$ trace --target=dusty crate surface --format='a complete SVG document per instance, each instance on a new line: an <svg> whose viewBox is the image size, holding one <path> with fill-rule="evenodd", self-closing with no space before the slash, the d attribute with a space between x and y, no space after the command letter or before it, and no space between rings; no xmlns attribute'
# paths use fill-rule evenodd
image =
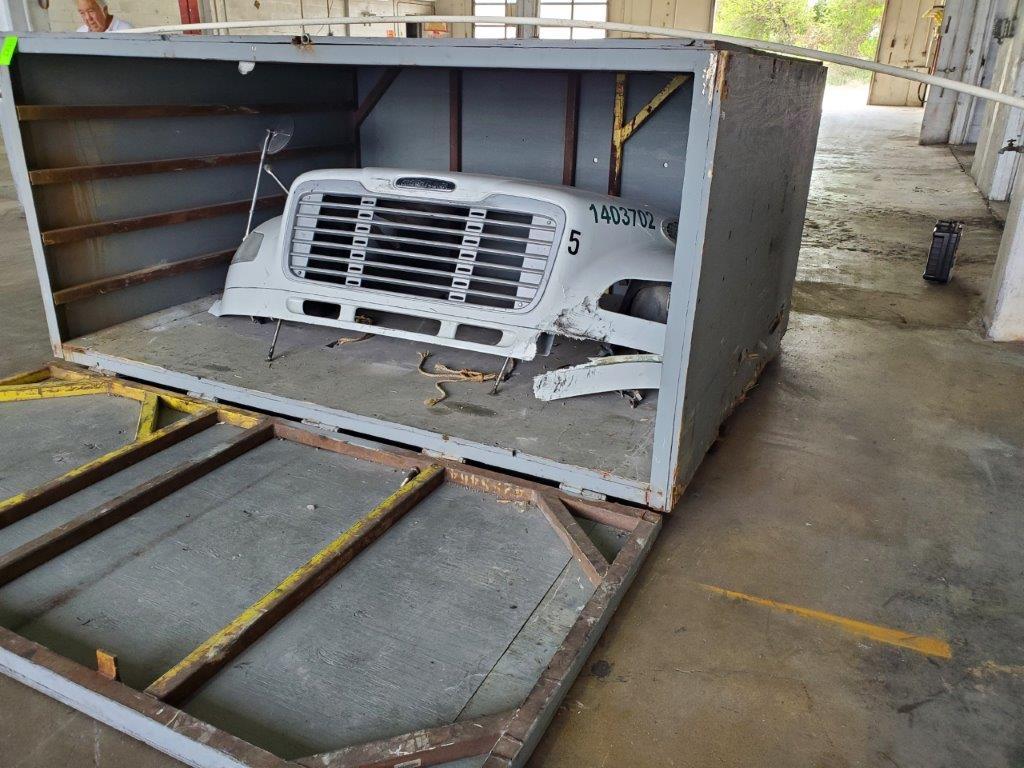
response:
<svg viewBox="0 0 1024 768"><path fill-rule="evenodd" d="M558 655L583 662L586 636L599 631L646 545L628 532L643 525L646 538L657 529L623 508L605 504L582 516L541 486L510 486L497 475L472 476L416 458L357 447L354 453L336 452L332 438L231 409L187 400L107 378L76 374L84 378L0 385L0 487L10 497L0 501L0 625L7 650L37 643L29 658L51 651L82 666L75 674L96 677L97 649L116 654L119 680L152 703L172 702L236 751L261 750L289 761L387 739L414 731L486 724L488 742L449 756L459 768L482 765L503 728L518 728L511 754L524 747L551 699L542 681ZM433 476L440 478L332 577L289 609L180 700L158 686L205 646L354 530L357 536L372 514ZM224 462L13 576L12 570L33 547L117 502L260 432L265 438ZM73 481L79 470L199 424L183 438L26 514L10 517L37 493ZM99 381L110 390L104 395L71 392ZM337 765L378 764L349 756ZM596 624L581 617L589 610L602 618Z"/></svg>
<svg viewBox="0 0 1024 768"><path fill-rule="evenodd" d="M205 298L117 325L70 341L71 346L261 392L516 451L645 483L650 475L657 394L652 392L635 410L616 392L545 403L533 397L532 380L536 374L599 355L599 345L558 338L551 356L518 363L511 378L492 396L490 383L460 383L448 385L448 399L430 408L423 401L438 395L431 380L416 372L420 351L432 351L427 368L440 361L451 367L498 372L503 360L494 356L381 336L333 347L327 346L340 338L359 337L358 332L289 323L282 327L273 364L264 361L275 329L272 323L258 325L245 318L212 316L206 311L214 299Z"/></svg>

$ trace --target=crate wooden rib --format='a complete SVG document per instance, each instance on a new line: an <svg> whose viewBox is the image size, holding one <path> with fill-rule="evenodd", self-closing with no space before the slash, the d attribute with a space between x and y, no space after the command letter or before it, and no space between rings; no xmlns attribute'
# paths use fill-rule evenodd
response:
<svg viewBox="0 0 1024 768"><path fill-rule="evenodd" d="M296 766L328 768L441 764L471 758L490 768L521 764L535 744L635 574L659 529L661 516L645 510L566 496L552 487L408 451L346 441L302 425L60 365L0 380L0 440L9 426L28 428L17 416L19 407L80 408L112 398L138 404L138 412L123 417L135 430L128 443L0 503L0 542L63 502L70 519L4 551L0 563L0 615L7 617L26 591L60 578L92 578L75 555L90 542L112 557L132 557L116 550L117 539L109 535L131 520L141 529L187 505L187 497L174 497L232 462L240 462L263 446L283 442L326 460L342 460L386 474L393 491L349 524L338 521L334 537L304 562L293 562L271 590L239 612L142 690L133 681L131 652L121 650L164 637L152 626L120 628L139 637L103 651L103 660L115 653L128 682L119 682L83 663L81 648L75 661L18 632L0 628L1 671L194 766ZM240 658L259 666L246 652L300 626L307 633L318 630L308 616L325 608L313 595L344 583L353 565L389 558L396 526L417 527L416 514L429 502L437 508L458 507L458 501L437 497L446 487L473 494L473 507L494 516L511 516L537 534L537 526L550 526L547 540L560 550L589 594L523 698L506 707L492 696L491 711L475 713L467 705L461 718L402 733L388 732L390 717L381 716L374 739L338 744L314 754L280 756L188 711L224 674L239 674L233 664ZM332 477L319 470L313 477L337 494L358 495L367 478L350 470ZM600 527L616 539L619 551L608 561L583 527ZM231 432L212 446L189 447L188 442L221 427ZM160 472L146 464L175 449L189 458L166 457L171 467ZM289 696L312 695L298 685L278 692L281 706L290 706ZM482 538L479 518L465 518L465 535ZM269 487L265 484L232 498L258 500ZM389 694L396 697L425 695L411 679L409 689ZM107 575L102 583L116 605L116 588ZM490 669L510 670L504 651ZM518 638L540 609L538 602L516 634ZM73 634L80 628L58 626L55 632ZM383 562L380 567L401 569L404 562ZM245 475L243 466L232 464L232 476ZM128 471L143 472L143 480L123 476ZM64 577L45 575L59 570L64 558ZM35 632L27 613L20 623ZM480 692L492 678L489 674L475 689ZM341 686L333 694L343 700L347 691ZM445 531L432 522L422 528ZM94 506L84 502L110 496ZM457 593L442 596L457 603Z"/></svg>

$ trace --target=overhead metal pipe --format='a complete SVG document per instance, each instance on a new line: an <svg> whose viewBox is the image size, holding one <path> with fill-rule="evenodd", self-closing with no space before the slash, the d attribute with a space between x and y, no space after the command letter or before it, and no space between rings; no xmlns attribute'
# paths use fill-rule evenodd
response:
<svg viewBox="0 0 1024 768"><path fill-rule="evenodd" d="M529 17L444 15L411 15L407 16L358 16L219 22L155 26L116 31L112 34L158 34L226 29L239 30L294 26L301 27L364 24L425 23L473 23L521 26L596 29L677 39L689 39L725 43L753 49L852 67L930 85L1024 109L1024 98L983 87L913 70L829 52L772 42L699 31L620 23L578 20L546 19Z"/></svg>

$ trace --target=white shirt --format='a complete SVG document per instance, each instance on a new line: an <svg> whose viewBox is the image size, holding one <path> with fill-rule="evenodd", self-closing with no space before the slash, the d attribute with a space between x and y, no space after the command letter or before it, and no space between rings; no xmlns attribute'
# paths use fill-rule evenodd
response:
<svg viewBox="0 0 1024 768"><path fill-rule="evenodd" d="M132 29L134 25L115 17L111 22L106 31L114 31ZM89 30L86 25L82 25L76 30L79 32L88 32Z"/></svg>

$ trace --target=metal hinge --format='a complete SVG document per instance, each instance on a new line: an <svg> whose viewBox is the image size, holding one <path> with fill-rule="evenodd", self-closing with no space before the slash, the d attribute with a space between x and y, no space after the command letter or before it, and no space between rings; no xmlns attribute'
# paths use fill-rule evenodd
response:
<svg viewBox="0 0 1024 768"><path fill-rule="evenodd" d="M585 499L593 501L607 501L607 495L587 489L575 487L563 483L558 486L560 490L568 494L578 496Z"/></svg>
<svg viewBox="0 0 1024 768"><path fill-rule="evenodd" d="M339 427L319 421L313 419L303 418L300 423L314 428L320 430L333 433L337 433L341 431Z"/></svg>
<svg viewBox="0 0 1024 768"><path fill-rule="evenodd" d="M1003 40L1015 36L1017 20L1014 16L1013 18L996 18L993 23L992 34L1000 45Z"/></svg>
<svg viewBox="0 0 1024 768"><path fill-rule="evenodd" d="M424 448L420 450L423 455L431 457L464 464L466 458L447 454L441 452Z"/></svg>

